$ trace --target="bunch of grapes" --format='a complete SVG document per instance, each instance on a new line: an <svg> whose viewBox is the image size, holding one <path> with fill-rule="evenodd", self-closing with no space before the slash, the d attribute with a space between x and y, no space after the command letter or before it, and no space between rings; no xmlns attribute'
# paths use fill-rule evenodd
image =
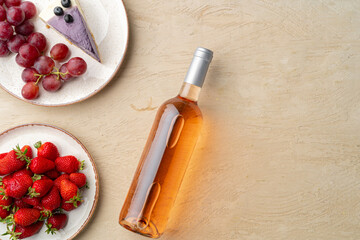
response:
<svg viewBox="0 0 360 240"><path fill-rule="evenodd" d="M69 56L69 48L65 44L59 43L52 47L50 54L51 57L44 55L39 56L29 48L26 44L21 47L19 54L21 58L23 55L36 56L36 59L32 65L22 66L26 68L22 71L22 80L26 83L22 89L22 96L26 99L31 100L36 99L39 95L39 83L41 82L44 89L50 92L55 92L60 89L64 82L70 81L76 77L83 75L87 69L87 63L80 57L71 58L68 62L63 64L58 69L56 66L55 61L63 61ZM24 46L24 52L21 50Z"/></svg>
<svg viewBox="0 0 360 240"><path fill-rule="evenodd" d="M87 63L81 58L72 58L67 63L63 64L58 69L54 61L63 61L69 56L69 48L64 44L57 44L50 50L50 58L44 54L47 47L47 38L41 33L35 31L34 24L30 21L37 13L36 7L32 2L19 0L0 0L0 57L6 57L12 53L17 54L15 60L18 65L25 68L22 74L22 80L26 83L22 89L22 95L25 99L32 100L39 97L39 88L38 84L41 82L44 89L50 92L54 92L60 89L64 82L68 81L85 73L87 69Z"/></svg>

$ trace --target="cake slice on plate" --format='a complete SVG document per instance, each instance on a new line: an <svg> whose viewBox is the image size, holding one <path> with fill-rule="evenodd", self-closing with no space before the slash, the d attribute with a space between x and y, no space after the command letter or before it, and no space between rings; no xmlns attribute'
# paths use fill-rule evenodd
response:
<svg viewBox="0 0 360 240"><path fill-rule="evenodd" d="M87 23L84 15L78 0L55 0L46 8L41 12L40 17L45 23L62 35L69 41L81 49L86 53L92 57L99 62L101 62L100 54L97 45L89 27Z"/></svg>

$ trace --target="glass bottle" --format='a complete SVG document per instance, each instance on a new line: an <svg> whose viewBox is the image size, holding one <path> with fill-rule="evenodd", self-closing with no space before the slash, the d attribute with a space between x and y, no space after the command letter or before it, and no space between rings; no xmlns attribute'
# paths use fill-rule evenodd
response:
<svg viewBox="0 0 360 240"><path fill-rule="evenodd" d="M151 131L144 149L132 183L120 214L119 223L127 229L145 236L153 238L157 238L161 236L165 229L170 213L170 211L174 203L184 175L190 159L201 131L202 121L202 115L197 103L201 89L213 55L212 51L204 48L198 48L195 52L194 57L184 82L178 96L169 100L162 104L158 111Z"/></svg>

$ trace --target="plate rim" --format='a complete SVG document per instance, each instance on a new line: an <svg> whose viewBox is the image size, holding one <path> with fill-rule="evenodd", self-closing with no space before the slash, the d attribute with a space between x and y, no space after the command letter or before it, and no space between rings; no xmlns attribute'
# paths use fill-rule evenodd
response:
<svg viewBox="0 0 360 240"><path fill-rule="evenodd" d="M96 189L93 203L89 214L87 218L84 222L74 234L68 238L66 239L68 240L72 240L80 234L85 228L88 224L92 218L95 212L98 203L100 190L99 177L98 171L94 160L89 152L85 146L81 143L79 139L69 132L59 127L53 125L41 123L29 123L25 124L22 124L8 129L0 133L0 137L1 137L10 132L23 127L32 127L30 126L47 127L59 131L67 135L76 141L81 147L85 152L90 160L91 163L95 174L95 183Z"/></svg>
<svg viewBox="0 0 360 240"><path fill-rule="evenodd" d="M119 63L116 67L113 73L106 82L97 89L88 95L84 97L77 100L66 103L60 104L44 104L36 103L26 99L20 97L16 95L3 86L3 85L0 80L0 87L6 92L12 96L24 102L29 103L36 106L49 107L62 107L71 105L82 102L92 97L101 91L114 79L116 75L119 71L122 65L127 54L128 47L129 43L129 32L130 34L129 26L129 22L127 10L123 0L118 0L122 5L124 9L125 13L126 21L126 41L125 46L124 53Z"/></svg>

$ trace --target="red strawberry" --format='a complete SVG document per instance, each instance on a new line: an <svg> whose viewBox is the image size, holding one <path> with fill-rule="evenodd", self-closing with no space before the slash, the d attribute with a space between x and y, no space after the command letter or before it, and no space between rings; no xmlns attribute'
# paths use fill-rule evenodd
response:
<svg viewBox="0 0 360 240"><path fill-rule="evenodd" d="M37 222L29 226L25 227L18 225L16 225L15 232L16 233L21 233L21 235L17 237L20 239L22 239L27 238L34 235L39 232L42 227L44 222L40 221Z"/></svg>
<svg viewBox="0 0 360 240"><path fill-rule="evenodd" d="M25 208L31 208L31 205L28 204L23 201L23 199L15 199L14 201L14 205L20 209Z"/></svg>
<svg viewBox="0 0 360 240"><path fill-rule="evenodd" d="M71 173L69 177L71 182L72 182L80 188L84 187L86 184L86 175L82 173Z"/></svg>
<svg viewBox="0 0 360 240"><path fill-rule="evenodd" d="M60 172L64 172L68 174L76 172L83 169L83 162L81 162L76 158L73 156L65 156L63 157L58 157L55 161L56 169Z"/></svg>
<svg viewBox="0 0 360 240"><path fill-rule="evenodd" d="M8 153L3 153L1 154L0 155L0 160L5 157Z"/></svg>
<svg viewBox="0 0 360 240"><path fill-rule="evenodd" d="M69 180L69 175L67 174L63 174L61 175L54 181L54 185L60 190L60 185L61 181L65 179Z"/></svg>
<svg viewBox="0 0 360 240"><path fill-rule="evenodd" d="M35 209L26 208L22 208L17 211L14 216L14 222L18 225L24 226L25 227L30 225L34 223L39 219L40 215L41 215L39 210Z"/></svg>
<svg viewBox="0 0 360 240"><path fill-rule="evenodd" d="M80 193L78 187L73 183L69 180L64 179L64 180L61 181L60 186L60 192L61 196L66 202L67 203L71 203L76 207L77 207L77 203L78 201L82 201Z"/></svg>
<svg viewBox="0 0 360 240"><path fill-rule="evenodd" d="M36 157L31 161L30 166L31 171L36 174L41 174L51 170L55 168L55 166L54 162L45 158L41 157Z"/></svg>
<svg viewBox="0 0 360 240"><path fill-rule="evenodd" d="M26 194L28 190L28 188L32 186L33 182L32 178L30 176L26 175L20 175L22 176L12 177L8 182L5 191L6 195L15 198L20 198ZM5 194L3 193L2 193L3 195Z"/></svg>
<svg viewBox="0 0 360 240"><path fill-rule="evenodd" d="M25 174L30 176L31 177L34 175L31 171L25 168L23 169L22 169L12 174L13 177L23 175Z"/></svg>
<svg viewBox="0 0 360 240"><path fill-rule="evenodd" d="M43 157L48 159L54 161L60 156L57 148L54 144L50 142L46 142L43 144L40 143L42 142L37 142L35 145L38 151L37 152L38 157Z"/></svg>
<svg viewBox="0 0 360 240"><path fill-rule="evenodd" d="M13 200L12 198L2 199L4 198L0 197L0 217L1 219L5 219L9 214L10 216L10 210Z"/></svg>
<svg viewBox="0 0 360 240"><path fill-rule="evenodd" d="M22 200L23 202L32 206L39 206L40 204L41 198L37 197L26 196L22 198Z"/></svg>
<svg viewBox="0 0 360 240"><path fill-rule="evenodd" d="M42 180L44 179L39 179L41 180L37 180L33 183L32 188L29 189L29 193L28 194L32 197L40 197L40 198L46 195L54 185L53 181L48 179Z"/></svg>
<svg viewBox="0 0 360 240"><path fill-rule="evenodd" d="M55 214L49 218L48 219L46 225L48 228L46 231L46 233L50 234L50 233L52 234L57 233L55 232L63 228L64 228L67 222L67 215L65 214Z"/></svg>
<svg viewBox="0 0 360 240"><path fill-rule="evenodd" d="M45 173L45 175L51 179L53 179L53 180L58 178L60 175L60 174L57 170L53 169L55 170L51 170Z"/></svg>
<svg viewBox="0 0 360 240"><path fill-rule="evenodd" d="M16 146L16 149L13 150L8 153L5 157L0 160L0 175L4 175L9 174L15 171L22 169L30 160L26 154L26 153L21 150L19 146Z"/></svg>
<svg viewBox="0 0 360 240"><path fill-rule="evenodd" d="M55 209L60 207L61 202L61 198L59 192L59 190L54 185L51 190L46 196L42 198L41 203L44 209L51 211L55 210Z"/></svg>
<svg viewBox="0 0 360 240"><path fill-rule="evenodd" d="M75 207L73 203L65 203L67 202L63 199L62 198L61 204L61 208L66 211L68 211L68 212L73 210L80 206L82 202L80 201L79 201L75 204L77 204L77 207Z"/></svg>

